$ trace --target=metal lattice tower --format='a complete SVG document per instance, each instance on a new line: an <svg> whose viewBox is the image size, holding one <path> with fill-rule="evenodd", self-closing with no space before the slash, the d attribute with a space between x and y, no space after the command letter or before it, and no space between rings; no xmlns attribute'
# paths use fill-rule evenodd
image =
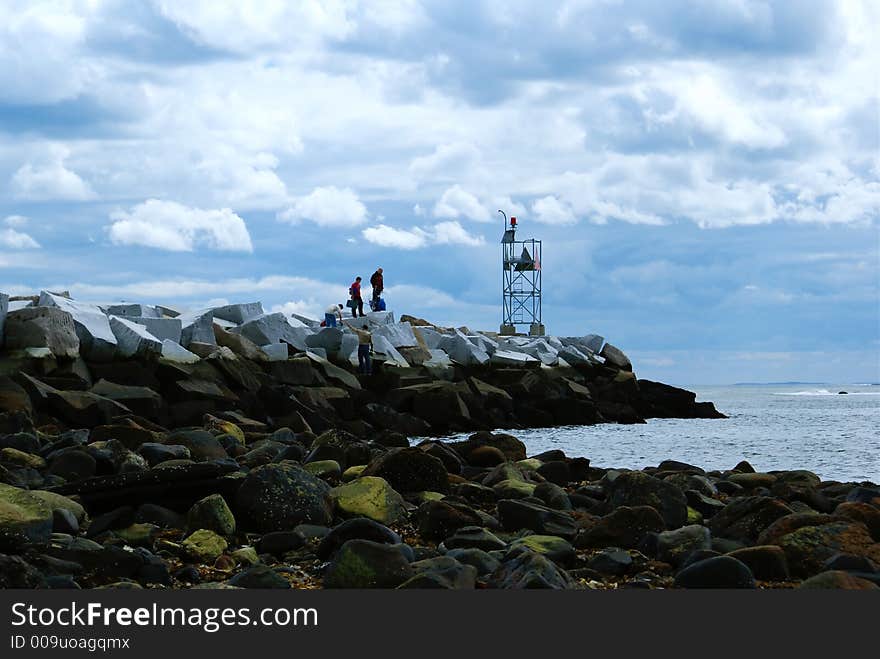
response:
<svg viewBox="0 0 880 659"><path fill-rule="evenodd" d="M508 218L503 211L499 210L504 219L504 233L501 241L502 247L502 297L503 313L500 331L501 335L512 335L517 333L517 325L529 325L528 332L530 336L543 336L545 332L542 322L542 244L540 240L530 239L518 240L516 236L517 222L515 217Z"/></svg>

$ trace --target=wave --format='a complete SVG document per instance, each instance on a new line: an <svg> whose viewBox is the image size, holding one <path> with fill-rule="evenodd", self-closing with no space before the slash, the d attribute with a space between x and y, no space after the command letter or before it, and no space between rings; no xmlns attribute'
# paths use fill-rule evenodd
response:
<svg viewBox="0 0 880 659"><path fill-rule="evenodd" d="M773 395L786 396L835 396L842 395L837 391L832 391L825 389L815 389L817 390L812 390L792 392L773 392ZM880 391L861 392L857 391L848 391L846 395L852 395L856 396L863 395L880 395ZM846 389L842 389L839 391L847 391Z"/></svg>

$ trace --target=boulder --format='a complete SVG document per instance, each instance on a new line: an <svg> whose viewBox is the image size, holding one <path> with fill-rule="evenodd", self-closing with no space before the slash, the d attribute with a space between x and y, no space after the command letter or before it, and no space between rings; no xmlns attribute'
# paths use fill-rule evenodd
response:
<svg viewBox="0 0 880 659"><path fill-rule="evenodd" d="M477 571L475 567L463 564L448 555L425 559L412 563L411 568L417 573L397 588L404 589L417 588L458 590L467 589L473 589L476 583Z"/></svg>
<svg viewBox="0 0 880 659"><path fill-rule="evenodd" d="M47 348L55 357L74 359L79 355L80 342L72 316L67 312L55 307L29 307L7 313L5 327L5 346L10 349Z"/></svg>
<svg viewBox="0 0 880 659"><path fill-rule="evenodd" d="M169 339L163 339L161 349L161 356L164 360L175 363L184 364L193 364L200 361L200 357L184 348L179 344Z"/></svg>
<svg viewBox="0 0 880 659"><path fill-rule="evenodd" d="M354 539L345 543L338 552L328 569L324 578L324 587L329 588L395 588L413 576L413 570L403 553L396 546L378 543L360 539Z"/></svg>
<svg viewBox="0 0 880 659"><path fill-rule="evenodd" d="M754 576L746 564L730 556L716 556L692 563L679 572L675 578L675 586L682 588L718 588L751 589L756 587Z"/></svg>
<svg viewBox="0 0 880 659"><path fill-rule="evenodd" d="M673 484L658 479L643 472L627 471L622 473L609 484L609 501L613 507L624 506L631 507L648 505L656 509L661 514L668 529L676 529L686 524L688 516L686 498L683 492Z"/></svg>
<svg viewBox="0 0 880 659"><path fill-rule="evenodd" d="M257 564L239 573L227 581L228 585L240 588L267 589L291 589L291 584L285 578L270 566Z"/></svg>
<svg viewBox="0 0 880 659"><path fill-rule="evenodd" d="M392 488L387 481L379 477L366 476L358 478L331 490L331 494L335 500L337 509L345 516L363 516L384 524L391 524L399 521L405 517L406 513L405 503L401 495Z"/></svg>
<svg viewBox="0 0 880 659"><path fill-rule="evenodd" d="M880 586L868 580L841 570L828 570L820 573L802 582L798 587L802 589L821 589L825 590L832 589L855 590L877 590Z"/></svg>
<svg viewBox="0 0 880 659"><path fill-rule="evenodd" d="M130 317L128 319L135 323L146 327L149 333L161 341L168 340L177 343L181 343L182 329L182 323L180 319L175 318Z"/></svg>
<svg viewBox="0 0 880 659"><path fill-rule="evenodd" d="M235 334L240 334L256 345L263 345L283 342L294 346L297 350L306 351L308 347L308 338L314 333L306 327L293 327L282 312L266 314L248 319L239 326L230 331Z"/></svg>
<svg viewBox="0 0 880 659"><path fill-rule="evenodd" d="M411 325L407 322L379 325L371 332L375 343L376 337L384 337L394 348L409 347L413 347L419 345Z"/></svg>
<svg viewBox="0 0 880 659"><path fill-rule="evenodd" d="M196 502L189 510L187 514L187 525L190 530L206 529L224 536L230 536L235 532L236 524L233 514L223 497L218 494L212 494Z"/></svg>
<svg viewBox="0 0 880 659"><path fill-rule="evenodd" d="M264 314L263 308L261 302L251 302L253 303L235 304L216 307L210 310L214 318L224 320L239 325L243 324L250 319Z"/></svg>
<svg viewBox="0 0 880 659"><path fill-rule="evenodd" d="M558 357L567 363L572 366L587 365L593 363L594 360L589 356L592 353L587 353L573 345L565 346L558 351Z"/></svg>
<svg viewBox="0 0 880 659"><path fill-rule="evenodd" d="M506 548L506 543L489 531L478 526L469 526L460 528L451 536L445 539L443 543L447 549L479 549L487 552Z"/></svg>
<svg viewBox="0 0 880 659"><path fill-rule="evenodd" d="M837 554L842 553L866 558L880 564L880 543L875 543L864 525L857 522L837 521L815 526L804 526L780 538L777 543L785 553L792 574L801 577L814 575L824 570L825 563Z"/></svg>
<svg viewBox="0 0 880 659"><path fill-rule="evenodd" d="M725 508L716 513L707 524L715 537L721 537L739 541L745 544L755 544L763 532L777 520L791 514L792 510L780 500L770 497L753 496L733 498ZM775 544L771 542L760 542L760 544Z"/></svg>
<svg viewBox="0 0 880 659"><path fill-rule="evenodd" d="M502 349L498 348L491 358L492 365L500 367L510 367L519 368L532 365L537 366L541 361L525 353Z"/></svg>
<svg viewBox="0 0 880 659"><path fill-rule="evenodd" d="M419 533L422 537L431 540L440 541L451 536L458 530L464 527L481 525L482 521L481 517L475 511L465 504L454 502L447 502L440 500L429 500L421 504L416 514Z"/></svg>
<svg viewBox="0 0 880 659"><path fill-rule="evenodd" d="M497 504L499 521L506 530L513 531L528 529L543 535L553 535L568 539L574 538L576 533L574 521L570 514L527 501L511 499L502 499Z"/></svg>
<svg viewBox="0 0 880 659"><path fill-rule="evenodd" d="M493 587L505 589L570 589L575 587L575 583L567 573L558 567L548 558L526 547L519 547L508 553L500 567L491 575L489 583Z"/></svg>
<svg viewBox="0 0 880 659"><path fill-rule="evenodd" d="M598 520L595 524L578 534L574 544L579 548L584 548L614 546L626 548L638 548L650 534L660 532L665 529L665 522L657 510L649 506L637 506L633 507L621 506Z"/></svg>
<svg viewBox="0 0 880 659"><path fill-rule="evenodd" d="M467 337L461 332L456 330L454 335L444 335L439 343L438 347L448 354L453 361L464 366L481 365L486 364L490 361L490 357L486 352L469 341Z"/></svg>
<svg viewBox="0 0 880 659"><path fill-rule="evenodd" d="M373 460L363 472L363 476L377 476L383 478L396 490L400 492L415 492L426 491L447 492L449 488L448 475L446 468L441 460L428 454L417 447L408 448L393 448Z"/></svg>
<svg viewBox="0 0 880 659"><path fill-rule="evenodd" d="M573 346L587 354L599 353L604 343L604 337L594 334L590 334L583 337L560 337L560 342L565 346Z"/></svg>
<svg viewBox="0 0 880 659"><path fill-rule="evenodd" d="M209 345L216 345L216 341L213 328L213 313L209 310L202 310L181 315L177 318L181 323L181 334L179 342L187 348L191 343L197 343Z"/></svg>
<svg viewBox="0 0 880 659"><path fill-rule="evenodd" d="M332 517L332 501L329 488L325 483L292 463L285 462L277 464L267 464L254 469L244 478L235 498L236 518L243 527L263 532L291 529L302 523L328 524Z"/></svg>
<svg viewBox="0 0 880 659"><path fill-rule="evenodd" d="M434 329L419 326L411 328L418 343L430 351L439 349L441 341L444 335Z"/></svg>
<svg viewBox="0 0 880 659"><path fill-rule="evenodd" d="M606 343L599 354L605 359L605 363L625 371L632 371L632 364L628 357L619 349L609 343Z"/></svg>
<svg viewBox="0 0 880 659"><path fill-rule="evenodd" d="M665 531L658 534L657 539L657 559L675 565L680 565L689 554L701 550L711 549L711 534L708 528L696 524L686 526L670 531Z"/></svg>
<svg viewBox="0 0 880 659"><path fill-rule="evenodd" d="M107 316L98 306L80 302L41 290L38 306L43 307L54 307L66 312L72 317L80 344L80 353L85 357L93 361L110 361L116 353L117 341Z"/></svg>
<svg viewBox="0 0 880 659"><path fill-rule="evenodd" d="M116 304L102 307L103 311L108 315L113 315L131 318L162 318L163 314L157 307L140 304Z"/></svg>
<svg viewBox="0 0 880 659"><path fill-rule="evenodd" d="M267 361L270 362L287 361L289 354L289 349L287 344L283 343L276 344L269 344L260 346L260 348L266 356Z"/></svg>
<svg viewBox="0 0 880 659"><path fill-rule="evenodd" d="M368 518L358 517L343 522L335 527L323 536L315 554L322 559L330 558L347 542L354 539L368 540L372 542L393 545L398 545L402 542L400 536L389 528Z"/></svg>
<svg viewBox="0 0 880 659"><path fill-rule="evenodd" d="M574 547L566 540L558 536L534 534L513 541L510 546L511 550L521 546L529 549L548 558L555 563L565 567L569 566L574 562L576 555Z"/></svg>
<svg viewBox="0 0 880 659"><path fill-rule="evenodd" d="M380 335L373 334L373 340L374 358L382 361L384 365L402 368L406 368L410 366L409 362L405 358L392 344L388 339Z"/></svg>
<svg viewBox="0 0 880 659"><path fill-rule="evenodd" d="M757 579L768 581L785 581L789 579L789 571L786 557L784 551L777 545L763 545L761 546L746 547L732 551L728 555L741 561L748 566Z"/></svg>
<svg viewBox="0 0 880 659"><path fill-rule="evenodd" d="M183 541L182 546L187 553L195 559L204 563L213 563L226 549L228 545L226 540L213 531L205 529L199 529L194 532Z"/></svg>
<svg viewBox="0 0 880 659"><path fill-rule="evenodd" d="M120 317L110 316L110 326L116 338L118 345L118 354L123 357L142 356L148 354L161 354L162 348L162 342L154 336L144 326Z"/></svg>
<svg viewBox="0 0 880 659"><path fill-rule="evenodd" d="M53 511L51 506L42 499L25 490L2 483L0 483L0 550L18 551L24 546L34 544L43 545L49 542L53 527Z"/></svg>

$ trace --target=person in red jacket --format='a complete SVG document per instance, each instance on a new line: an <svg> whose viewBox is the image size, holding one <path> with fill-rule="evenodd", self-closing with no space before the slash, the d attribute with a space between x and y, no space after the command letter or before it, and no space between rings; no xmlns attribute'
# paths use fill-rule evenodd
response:
<svg viewBox="0 0 880 659"><path fill-rule="evenodd" d="M351 298L350 305L352 309L353 317L358 318L358 311L361 317L364 317L363 304L361 293L361 278L359 275L351 285L349 291Z"/></svg>
<svg viewBox="0 0 880 659"><path fill-rule="evenodd" d="M370 305L373 311L377 311L379 306L379 299L384 289L383 269L380 266L373 274L370 279L370 283L372 288L372 301Z"/></svg>

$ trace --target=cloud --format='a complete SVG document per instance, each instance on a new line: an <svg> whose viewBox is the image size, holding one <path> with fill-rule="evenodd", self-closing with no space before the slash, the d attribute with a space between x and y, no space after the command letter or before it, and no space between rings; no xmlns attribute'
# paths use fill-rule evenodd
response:
<svg viewBox="0 0 880 659"><path fill-rule="evenodd" d="M367 221L367 208L359 199L357 194L350 188L341 189L334 186L316 187L310 194L295 199L292 205L277 216L279 220L295 224L304 220L310 221L324 227L351 227L361 225Z"/></svg>
<svg viewBox="0 0 880 659"><path fill-rule="evenodd" d="M3 223L10 227L16 228L20 228L27 225L29 220L27 217L20 215L10 215L3 219Z"/></svg>
<svg viewBox="0 0 880 659"><path fill-rule="evenodd" d="M568 225L576 223L577 219L569 205L561 201L552 195L548 195L535 201L532 205L532 212L534 213L536 221L547 224L560 225Z"/></svg>
<svg viewBox="0 0 880 659"><path fill-rule="evenodd" d="M429 227L416 227L412 229L398 229L384 224L364 229L361 234L367 241L381 246L409 250L420 249L433 244L442 245L480 246L486 241L480 236L474 236L470 234L456 221L444 221Z"/></svg>
<svg viewBox="0 0 880 659"><path fill-rule="evenodd" d="M480 222L490 222L492 218L492 213L476 196L456 184L446 190L434 206L433 213L436 217L455 218L462 218Z"/></svg>
<svg viewBox="0 0 880 659"><path fill-rule="evenodd" d="M71 153L66 146L54 144L49 146L45 153L34 162L29 162L21 166L14 174L11 180L11 187L16 198L35 201L56 200L83 201L92 199L96 196L89 184L76 173L65 166L65 161Z"/></svg>
<svg viewBox="0 0 880 659"><path fill-rule="evenodd" d="M112 224L107 227L111 242L117 245L138 245L171 251L189 252L201 247L214 250L252 252L253 246L244 220L229 209L209 210L188 207L175 202L151 199L133 207L129 212L119 211L111 214Z"/></svg>
<svg viewBox="0 0 880 659"><path fill-rule="evenodd" d="M480 158L480 151L472 144L467 141L437 146L432 154L418 157L412 160L409 167L410 172L418 179L443 180L449 180L461 176L463 172L471 168Z"/></svg>
<svg viewBox="0 0 880 659"><path fill-rule="evenodd" d="M12 228L0 229L0 246L12 249L36 249L40 248L40 244L26 233L20 232Z"/></svg>

